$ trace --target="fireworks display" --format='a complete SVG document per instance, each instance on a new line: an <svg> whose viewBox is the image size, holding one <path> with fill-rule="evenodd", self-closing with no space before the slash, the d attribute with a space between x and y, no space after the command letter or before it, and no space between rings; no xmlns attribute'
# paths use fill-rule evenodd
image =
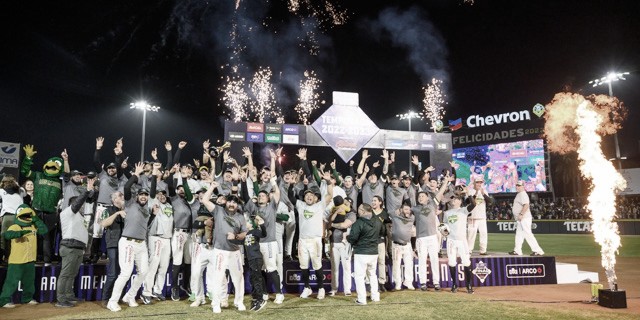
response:
<svg viewBox="0 0 640 320"><path fill-rule="evenodd" d="M444 104L446 104L445 97L442 92L442 81L437 79L433 78L430 84L423 88L425 97L424 95L423 102L424 110L423 114L430 120L431 124L431 128L436 132L436 127L435 123L439 120L441 121L445 113Z"/></svg>
<svg viewBox="0 0 640 320"><path fill-rule="evenodd" d="M626 182L610 161L606 159L602 151L601 144L602 140L601 135L615 133L620 127L620 120L624 119L625 111L624 107L616 98L602 95L585 97L577 94L559 93L554 98L552 102L546 106L545 119L545 136L550 151L561 153L577 151L580 162L579 168L584 178L591 180L591 185L587 208L590 212L592 220L592 230L595 240L601 247L601 263L605 270L609 287L613 290L617 289L617 278L615 272L616 254L620 245L620 239L617 222L612 221L616 218L615 203L615 196L616 190L623 190L626 186ZM578 144L573 143L577 140Z"/></svg>
<svg viewBox="0 0 640 320"><path fill-rule="evenodd" d="M315 110L319 108L319 103L318 99L320 94L318 91L321 81L317 77L314 71L304 71L304 79L300 81L300 95L298 99L298 103L295 108L297 113L299 122L306 125L310 123L309 120L310 114Z"/></svg>
<svg viewBox="0 0 640 320"><path fill-rule="evenodd" d="M225 77L225 85L220 89L223 93L222 101L228 110L224 112L228 114L229 119L235 122L246 120L246 107L249 100L249 96L245 89L245 79L239 76L237 72L237 66L231 68L232 70L232 74Z"/></svg>
<svg viewBox="0 0 640 320"><path fill-rule="evenodd" d="M282 115L275 107L275 97L273 84L271 82L272 71L268 68L261 68L254 74L250 84L250 88L253 98L249 105L250 109L249 111L253 116L253 120L259 122L263 123L268 119L272 118L276 119Z"/></svg>

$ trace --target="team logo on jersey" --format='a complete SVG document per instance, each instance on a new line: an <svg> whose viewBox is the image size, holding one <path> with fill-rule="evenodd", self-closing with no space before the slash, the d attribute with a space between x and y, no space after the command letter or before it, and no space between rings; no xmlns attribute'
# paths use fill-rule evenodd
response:
<svg viewBox="0 0 640 320"><path fill-rule="evenodd" d="M481 281L479 282L484 283L486 278L493 272L486 266L486 264L482 261L481 261L476 264L476 268L471 272Z"/></svg>
<svg viewBox="0 0 640 320"><path fill-rule="evenodd" d="M163 209L163 213L168 217L171 217L173 213L173 208L168 206Z"/></svg>
<svg viewBox="0 0 640 320"><path fill-rule="evenodd" d="M244 241L245 246L249 246L254 245L256 241L255 242L255 237L251 234L247 234L245 238L245 243Z"/></svg>
<svg viewBox="0 0 640 320"><path fill-rule="evenodd" d="M305 219L309 219L309 218L313 217L314 213L313 211L304 210L303 213L303 217L304 215Z"/></svg>
<svg viewBox="0 0 640 320"><path fill-rule="evenodd" d="M447 218L447 222L451 224L455 224L458 220L459 219L457 215L452 215Z"/></svg>

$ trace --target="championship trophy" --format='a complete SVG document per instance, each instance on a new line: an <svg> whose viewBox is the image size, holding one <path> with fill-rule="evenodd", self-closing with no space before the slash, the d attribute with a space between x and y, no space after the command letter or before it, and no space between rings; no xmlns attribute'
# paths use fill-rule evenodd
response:
<svg viewBox="0 0 640 320"><path fill-rule="evenodd" d="M227 141L222 145L217 147L215 146L210 147L209 150L209 156L213 158L213 159L217 159L222 153L223 151L231 146L231 143Z"/></svg>

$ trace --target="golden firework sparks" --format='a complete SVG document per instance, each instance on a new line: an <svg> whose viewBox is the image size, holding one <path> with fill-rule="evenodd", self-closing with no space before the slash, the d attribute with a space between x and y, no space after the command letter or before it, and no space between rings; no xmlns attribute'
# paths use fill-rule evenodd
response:
<svg viewBox="0 0 640 320"><path fill-rule="evenodd" d="M304 79L300 81L300 95L298 99L298 103L295 108L298 115L298 118L301 124L309 125L309 117L313 111L319 108L319 103L318 99L320 95L318 91L321 81L317 77L314 71L304 71Z"/></svg>
<svg viewBox="0 0 640 320"><path fill-rule="evenodd" d="M442 120L445 113L444 106L446 104L445 97L442 92L441 86L443 81L433 78L430 84L423 88L425 96L423 99L424 113L425 117L430 120L432 129L436 132L436 126L434 125L438 120Z"/></svg>
<svg viewBox="0 0 640 320"><path fill-rule="evenodd" d="M266 119L272 117L276 118L279 116L279 112L275 108L275 98L274 87L271 82L272 70L268 67L265 68L261 67L254 75L250 84L250 89L253 95L253 99L249 105L255 121L264 123Z"/></svg>

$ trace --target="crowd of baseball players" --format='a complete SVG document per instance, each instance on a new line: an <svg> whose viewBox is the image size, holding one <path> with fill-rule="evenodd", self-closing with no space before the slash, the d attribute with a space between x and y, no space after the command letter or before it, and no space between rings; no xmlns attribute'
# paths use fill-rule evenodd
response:
<svg viewBox="0 0 640 320"><path fill-rule="evenodd" d="M348 163L349 172L338 172L335 161L325 164L309 158L305 147L286 157L287 168L282 168L283 148L267 148L257 156L246 146L236 160L224 146L212 146L208 140L202 143L202 159L184 161L180 155L188 143L182 140L175 149L170 142L165 142L166 159L160 160L157 149L152 150L150 162L132 163L125 154L122 139L117 140L113 149L105 147L104 137L97 137L94 158L94 171L85 173L71 169L66 151L62 153L65 163L59 219L60 247L68 246L60 262L62 271L72 283L57 288L57 307L74 307L78 302L72 287L84 255L85 263L96 263L102 254L100 243L106 244L107 278L102 290L103 306L114 312L121 311L121 302L131 307L156 301L188 299L193 308L210 302L214 314L229 306L229 281L233 284L233 306L244 312L245 270L249 273L252 299L250 310L262 310L270 299L276 304L284 303L283 264L286 260L298 262L303 286L300 298L352 295L352 275L356 294L355 303L362 305L380 300L380 292L403 290L441 291L440 267L427 269L427 258L431 266L438 266L444 239L453 293L458 291L458 264L462 265L467 293L473 293L470 257L479 232L479 255L487 255L486 207L493 201L486 191L483 176L473 177L470 185L455 185L455 165L437 175L431 166L421 171L418 157L413 155L411 171L396 172L395 153L384 150L374 155L363 149L360 159ZM325 293L323 258L331 261L330 291ZM165 297L166 274L170 275L171 293ZM392 279L387 279L387 257L392 261ZM531 243L530 228L519 236ZM413 279L414 259L418 261L417 279ZM529 206L526 198L517 209L524 215L523 205ZM45 263L52 263L46 253L55 250L45 249ZM129 290L122 292L131 280Z"/></svg>

